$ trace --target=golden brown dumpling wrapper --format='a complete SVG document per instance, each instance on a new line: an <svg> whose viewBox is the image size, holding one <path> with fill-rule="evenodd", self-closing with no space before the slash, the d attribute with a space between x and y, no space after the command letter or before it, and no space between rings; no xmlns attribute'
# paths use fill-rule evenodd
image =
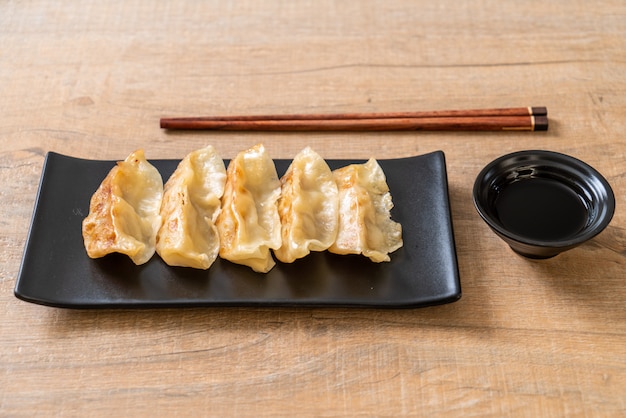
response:
<svg viewBox="0 0 626 418"><path fill-rule="evenodd" d="M219 238L215 222L219 212L226 179L226 170L223 162L212 145L189 153L180 163L165 185L161 213L163 222L157 236L156 250L159 255L168 265L204 269L208 269L218 256L220 245Z"/></svg>
<svg viewBox="0 0 626 418"><path fill-rule="evenodd" d="M90 258L97 258L116 252L129 256L135 264L139 265L148 261L154 255L156 236L162 220L159 214L163 192L163 182L160 173L145 158L143 150L137 150L128 156L125 161L119 162L108 174L91 198L89 215L83 220L82 229L84 244Z"/></svg>
<svg viewBox="0 0 626 418"><path fill-rule="evenodd" d="M339 223L337 239L329 249L330 252L338 254L362 254L375 262L391 261L388 254L403 246L401 225L390 218L390 211L393 206L392 200L383 170L375 159L371 159L364 164L354 164L335 170L333 174L339 190Z"/></svg>
<svg viewBox="0 0 626 418"><path fill-rule="evenodd" d="M274 251L276 258L283 262L290 263L307 255L312 251L323 251L329 248L334 242L337 236L338 218L338 190L332 172L323 158L308 146L296 155L285 174L281 179L281 195L278 206L281 221L282 243L279 249Z"/></svg>
<svg viewBox="0 0 626 418"><path fill-rule="evenodd" d="M281 227L277 206L281 185L273 162L261 143L247 150L240 152L230 163L227 170L227 177L221 210L216 223L220 238L220 257L232 262L248 266L258 272L268 272L275 265L270 250L279 248L281 244Z"/></svg>

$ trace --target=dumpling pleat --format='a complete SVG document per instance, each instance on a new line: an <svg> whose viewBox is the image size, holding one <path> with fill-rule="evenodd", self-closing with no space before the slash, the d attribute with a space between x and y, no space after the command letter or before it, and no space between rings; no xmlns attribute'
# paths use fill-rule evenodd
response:
<svg viewBox="0 0 626 418"><path fill-rule="evenodd" d="M220 243L215 221L218 215L226 178L226 171L223 161L211 145L188 154L180 163L165 185L161 214L163 221L157 236L156 251L168 265L204 269L208 269L218 256Z"/></svg>
<svg viewBox="0 0 626 418"><path fill-rule="evenodd" d="M337 239L329 249L330 252L338 254L362 254L375 262L391 261L388 254L403 246L401 225L391 219L390 212L393 206L392 200L383 170L375 159L371 159L364 164L354 164L338 169L333 172L339 191L339 223Z"/></svg>
<svg viewBox="0 0 626 418"><path fill-rule="evenodd" d="M159 212L163 194L163 183L160 173L145 158L143 150L137 150L117 165L110 171L91 198L89 215L83 220L82 229L84 244L89 257L97 258L116 252L129 256L136 265L145 264L154 254L157 232L161 224L161 218Z"/></svg>
<svg viewBox="0 0 626 418"><path fill-rule="evenodd" d="M338 217L338 191L332 172L322 157L308 147L296 155L285 174L281 179L281 195L278 206L282 227L282 246L273 252L281 262L289 263L306 256L312 251L325 251L335 240L337 235Z"/></svg>
<svg viewBox="0 0 626 418"><path fill-rule="evenodd" d="M227 177L221 210L216 222L220 238L220 257L232 262L248 266L258 272L268 272L275 266L270 250L279 248L281 244L281 231L277 203L280 193L280 183L273 160L269 156L261 143L251 148L238 154L230 163L227 170Z"/></svg>

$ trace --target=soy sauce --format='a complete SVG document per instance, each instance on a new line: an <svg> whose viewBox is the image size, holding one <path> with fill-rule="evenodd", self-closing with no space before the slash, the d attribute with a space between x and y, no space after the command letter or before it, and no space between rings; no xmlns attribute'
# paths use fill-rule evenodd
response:
<svg viewBox="0 0 626 418"><path fill-rule="evenodd" d="M574 190L558 181L547 178L528 178L508 184L499 194L495 202L495 208L500 221L504 227L512 232L529 239L551 241L565 240L573 236L585 226L588 218L587 209L583 201Z"/></svg>

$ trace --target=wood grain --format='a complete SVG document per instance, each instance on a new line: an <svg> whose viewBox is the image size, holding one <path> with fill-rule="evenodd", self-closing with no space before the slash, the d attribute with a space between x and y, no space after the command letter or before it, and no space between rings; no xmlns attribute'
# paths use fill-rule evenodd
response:
<svg viewBox="0 0 626 418"><path fill-rule="evenodd" d="M497 2L481 0L455 1L267 2L147 2L129 0L105 2L3 2L0 6L0 197L0 416L8 416L386 416L623 416L626 412L626 138L626 7L622 1ZM275 158L290 158L308 144L326 158L395 158L443 150L446 156L463 298L455 304L416 310L313 309L207 309L128 311L66 311L19 302L13 294L46 151L86 158L121 159L137 148L145 148L148 158L178 158L210 142L226 159L260 141ZM560 151L584 160L605 175L616 193L617 209L611 225L591 242L548 261L532 261L516 256L481 220L471 204L471 186L480 169L494 158L509 152L530 148ZM514 107L520 104L544 104L550 111L550 131L538 135L521 132L170 132L159 129L159 118L165 115L396 112L407 110Z"/></svg>

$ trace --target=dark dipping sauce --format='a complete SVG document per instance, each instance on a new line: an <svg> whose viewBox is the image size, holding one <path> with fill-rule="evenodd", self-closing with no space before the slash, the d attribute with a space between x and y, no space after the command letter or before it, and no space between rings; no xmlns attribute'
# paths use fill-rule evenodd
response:
<svg viewBox="0 0 626 418"><path fill-rule="evenodd" d="M495 202L495 209L502 226L514 234L530 239L546 241L562 241L572 237L584 228L588 219L588 211L583 201L575 191L557 180L536 177L516 181L509 184L500 191Z"/></svg>

